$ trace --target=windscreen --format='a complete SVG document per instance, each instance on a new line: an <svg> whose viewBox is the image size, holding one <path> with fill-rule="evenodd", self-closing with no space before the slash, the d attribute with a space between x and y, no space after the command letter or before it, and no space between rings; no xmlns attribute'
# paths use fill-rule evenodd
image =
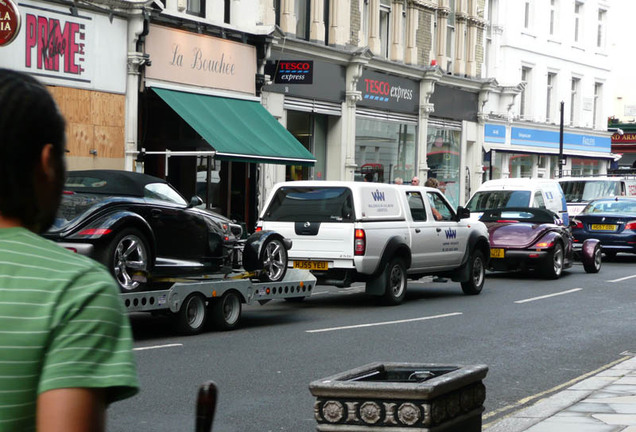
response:
<svg viewBox="0 0 636 432"><path fill-rule="evenodd" d="M565 180L559 182L562 188L565 196L566 202L571 203L576 203L587 202L596 198L616 196L621 194L620 187L620 182L615 180Z"/></svg>
<svg viewBox="0 0 636 432"><path fill-rule="evenodd" d="M350 189L345 187L283 187L277 190L263 217L263 221L276 221L280 222L289 221L332 222L350 222L354 220L353 201Z"/></svg>
<svg viewBox="0 0 636 432"><path fill-rule="evenodd" d="M624 214L636 216L636 200L632 201L620 200L596 200L589 203L582 212L581 214L593 214L597 213L610 214Z"/></svg>
<svg viewBox="0 0 636 432"><path fill-rule="evenodd" d="M492 191L477 191L467 204L467 208L472 212L483 212L490 209L505 207L529 207L531 191L494 190Z"/></svg>

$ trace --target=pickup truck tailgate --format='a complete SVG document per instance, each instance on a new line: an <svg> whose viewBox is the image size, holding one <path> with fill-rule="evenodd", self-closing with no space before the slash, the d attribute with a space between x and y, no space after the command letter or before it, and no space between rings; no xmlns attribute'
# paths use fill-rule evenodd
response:
<svg viewBox="0 0 636 432"><path fill-rule="evenodd" d="M284 237L291 239L293 243L289 253L290 260L297 259L325 260L346 259L352 259L354 247L354 225L350 223L307 222L278 222L268 221L263 224L263 230L273 230L279 233Z"/></svg>

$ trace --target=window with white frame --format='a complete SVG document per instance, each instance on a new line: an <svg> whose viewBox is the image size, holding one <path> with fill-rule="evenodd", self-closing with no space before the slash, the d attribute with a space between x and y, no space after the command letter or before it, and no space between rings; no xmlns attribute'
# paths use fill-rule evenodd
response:
<svg viewBox="0 0 636 432"><path fill-rule="evenodd" d="M580 78L573 77L571 81L570 111L570 125L574 126L576 121L578 120L578 114L580 107L579 101L580 101L579 89L580 87Z"/></svg>
<svg viewBox="0 0 636 432"><path fill-rule="evenodd" d="M369 0L362 0L362 24L361 22L362 33L361 46L368 46L369 30Z"/></svg>
<svg viewBox="0 0 636 432"><path fill-rule="evenodd" d="M583 6L583 2L575 1L574 12L574 42L577 43L579 42L581 22L582 20Z"/></svg>
<svg viewBox="0 0 636 432"><path fill-rule="evenodd" d="M593 112L593 128L597 128L599 126L599 119L601 119L602 105L602 97L603 83L596 82L594 86Z"/></svg>
<svg viewBox="0 0 636 432"><path fill-rule="evenodd" d="M520 115L522 119L529 115L528 110L529 100L528 96L530 93L531 80L531 76L532 68L523 66L521 70L521 81L526 83L524 90L520 93Z"/></svg>
<svg viewBox="0 0 636 432"><path fill-rule="evenodd" d="M309 40L310 22L310 1L306 0L295 0L296 28L296 37L300 39Z"/></svg>
<svg viewBox="0 0 636 432"><path fill-rule="evenodd" d="M381 55L388 58L389 54L390 40L389 42L390 34L390 27L391 9L391 5L390 0L381 0L380 9L380 21L379 19L380 27L379 32L381 51Z"/></svg>
<svg viewBox="0 0 636 432"><path fill-rule="evenodd" d="M186 13L192 15L200 17L204 17L205 13L205 0L187 0L187 4Z"/></svg>
<svg viewBox="0 0 636 432"><path fill-rule="evenodd" d="M549 32L550 36L554 36L556 31L557 10L556 9L556 0L550 0L550 11Z"/></svg>
<svg viewBox="0 0 636 432"><path fill-rule="evenodd" d="M598 11L597 40L597 48L604 48L605 44L606 10L600 9Z"/></svg>
<svg viewBox="0 0 636 432"><path fill-rule="evenodd" d="M449 9L450 9L447 21L447 27L446 50L446 56L448 60L447 66L447 70L450 71L452 70L452 63L455 56L455 19L456 13L455 4L455 0L449 0Z"/></svg>
<svg viewBox="0 0 636 432"><path fill-rule="evenodd" d="M556 73L549 72L547 75L546 103L546 122L554 122L554 100L553 102L555 91L556 77Z"/></svg>
<svg viewBox="0 0 636 432"><path fill-rule="evenodd" d="M526 0L524 3L524 29L528 30L530 28L531 22L531 2L530 0Z"/></svg>

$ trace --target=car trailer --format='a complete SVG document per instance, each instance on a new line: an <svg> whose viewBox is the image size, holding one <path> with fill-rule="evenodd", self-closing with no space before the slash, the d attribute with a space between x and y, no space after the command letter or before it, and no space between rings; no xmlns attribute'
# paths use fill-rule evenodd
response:
<svg viewBox="0 0 636 432"><path fill-rule="evenodd" d="M233 273L226 275L213 275L200 277L152 280L152 282L175 282L169 289L121 294L127 312L162 312L176 314L179 331L185 334L199 334L209 318L217 329L231 330L239 324L243 303L250 305L256 302L262 305L272 300L281 299L299 301L311 295L317 280L309 271L289 268L281 282L260 282L250 279L251 273Z"/></svg>

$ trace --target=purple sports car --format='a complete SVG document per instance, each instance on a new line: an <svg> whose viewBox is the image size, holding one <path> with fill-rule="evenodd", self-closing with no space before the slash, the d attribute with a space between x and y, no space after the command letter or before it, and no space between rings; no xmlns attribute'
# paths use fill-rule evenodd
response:
<svg viewBox="0 0 636 432"><path fill-rule="evenodd" d="M587 239L580 249L575 251L573 247L573 238L569 227L564 226L557 215L549 210L536 208L518 207L509 207L489 210L484 213L480 220L488 227L491 249L489 265L489 270L498 271L521 270L534 269L539 271L546 277L552 279L559 278L563 270L571 267L575 259L580 259L583 263L585 271L589 273L597 273L601 266L601 250L599 241L595 239Z"/></svg>

